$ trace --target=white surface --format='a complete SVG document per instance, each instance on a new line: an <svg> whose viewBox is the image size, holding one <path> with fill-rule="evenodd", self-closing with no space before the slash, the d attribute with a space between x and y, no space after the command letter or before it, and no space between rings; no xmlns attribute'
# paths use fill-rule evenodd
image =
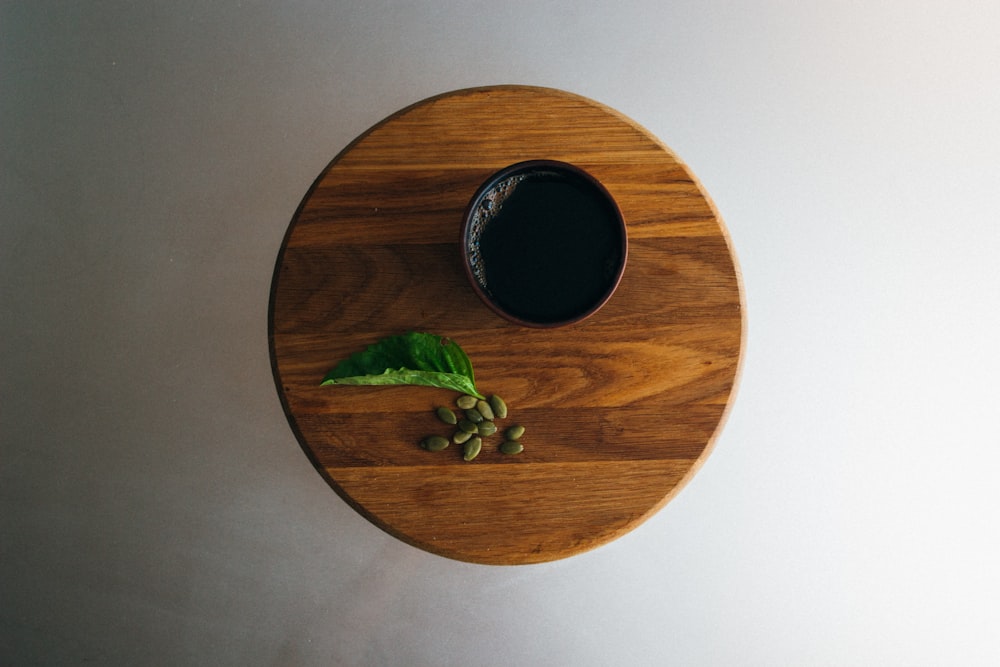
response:
<svg viewBox="0 0 1000 667"><path fill-rule="evenodd" d="M508 2L194 2L0 3L0 504L0 661L5 664L320 665L994 665L999 663L997 436L1000 170L1000 5L987 2ZM738 401L709 463L672 504L629 536L586 555L545 565L508 569L468 565L425 554L388 537L349 509L310 466L286 424L273 386L266 343L266 312L273 260L294 209L319 171L355 136L400 107L454 88L518 82L567 89L615 107L661 137L697 172L727 221L744 272L750 337Z"/></svg>

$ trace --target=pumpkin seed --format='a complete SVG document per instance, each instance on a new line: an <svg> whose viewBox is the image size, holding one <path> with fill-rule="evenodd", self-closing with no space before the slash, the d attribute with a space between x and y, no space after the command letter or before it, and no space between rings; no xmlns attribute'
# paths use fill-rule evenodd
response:
<svg viewBox="0 0 1000 667"><path fill-rule="evenodd" d="M523 451L523 447L521 443L515 440L506 440L500 447L501 452L506 455L512 455L517 454Z"/></svg>
<svg viewBox="0 0 1000 667"><path fill-rule="evenodd" d="M497 427L494 422L486 420L478 425L478 434L481 436L487 436L492 435L497 432Z"/></svg>
<svg viewBox="0 0 1000 667"><path fill-rule="evenodd" d="M463 457L465 461L472 461L480 453L482 445L481 437L475 436L465 443L463 450Z"/></svg>
<svg viewBox="0 0 1000 667"><path fill-rule="evenodd" d="M478 424L484 421L484 417L478 410L474 408L469 409L465 410L465 415L466 419L476 424Z"/></svg>
<svg viewBox="0 0 1000 667"><path fill-rule="evenodd" d="M519 440L523 435L525 431L524 427L520 425L514 425L506 429L505 433L506 439L514 441Z"/></svg>
<svg viewBox="0 0 1000 667"><path fill-rule="evenodd" d="M500 418L502 419L507 417L508 411L506 404L500 397L494 394L490 396L489 403L496 418Z"/></svg>
<svg viewBox="0 0 1000 667"><path fill-rule="evenodd" d="M490 404L483 400L478 400L476 406L476 410L487 420L491 420L495 418L495 416Z"/></svg>
<svg viewBox="0 0 1000 667"><path fill-rule="evenodd" d="M440 420L447 424L452 425L457 424L457 418L454 412L446 407L442 406L437 408L436 413Z"/></svg>
<svg viewBox="0 0 1000 667"><path fill-rule="evenodd" d="M426 450L435 452L440 451L448 447L450 443L448 439L437 435L433 435L426 438L421 442L421 446Z"/></svg>
<svg viewBox="0 0 1000 667"><path fill-rule="evenodd" d="M469 395L463 395L456 400L457 406L462 409L467 409L475 407L476 403L478 399L476 397Z"/></svg>
<svg viewBox="0 0 1000 667"><path fill-rule="evenodd" d="M462 444L466 442L471 438L473 434L459 429L454 434L452 438L453 442L457 444Z"/></svg>
<svg viewBox="0 0 1000 667"><path fill-rule="evenodd" d="M478 425L467 419L463 419L458 422L459 429L468 433L473 434L478 433Z"/></svg>

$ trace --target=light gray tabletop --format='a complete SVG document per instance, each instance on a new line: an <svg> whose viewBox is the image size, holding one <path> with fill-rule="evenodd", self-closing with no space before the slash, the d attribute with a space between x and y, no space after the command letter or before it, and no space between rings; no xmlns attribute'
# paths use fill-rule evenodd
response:
<svg viewBox="0 0 1000 667"><path fill-rule="evenodd" d="M0 663L16 665L908 665L994 665L1000 662L996 471L1000 462L997 429L1000 168L999 7L969 0L916 3L635 2L0 2ZM397 541L361 517L334 493L305 457L280 407L267 352L267 308L274 261L288 224L313 181L334 156L362 131L406 105L451 89L508 83L562 88L614 107L657 135L697 173L726 221L743 272L749 325L746 357L736 403L705 467L664 510L619 540L573 558L531 566L475 566L432 555Z"/></svg>

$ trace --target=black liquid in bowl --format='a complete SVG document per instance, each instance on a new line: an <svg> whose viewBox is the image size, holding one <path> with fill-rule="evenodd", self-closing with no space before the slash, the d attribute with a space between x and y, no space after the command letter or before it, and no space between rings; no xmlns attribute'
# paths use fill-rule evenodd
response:
<svg viewBox="0 0 1000 667"><path fill-rule="evenodd" d="M471 200L463 224L461 244L464 265L474 289L488 306L502 316L523 326L552 327L575 323L593 314L611 297L621 278L627 257L627 236L620 210L606 189L593 177L571 164L542 160L514 164L488 178Z"/></svg>

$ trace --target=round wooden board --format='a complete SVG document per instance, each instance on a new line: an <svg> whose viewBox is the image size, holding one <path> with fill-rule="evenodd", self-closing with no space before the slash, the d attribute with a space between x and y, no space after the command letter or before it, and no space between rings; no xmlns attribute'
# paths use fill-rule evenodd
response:
<svg viewBox="0 0 1000 667"><path fill-rule="evenodd" d="M338 155L310 189L290 225L275 267L269 317L269 342L278 391L294 432L316 467L344 499L379 527L415 546L453 559L490 564L523 564L569 557L613 540L639 525L672 498L706 458L731 402L742 355L744 322L742 284L725 228L715 208L687 167L655 137L611 108L569 93L537 87L503 86L454 91L410 106L371 128ZM629 261L618 291L600 312L580 324L552 330L520 328L498 317L477 299L462 270L458 244L461 215L477 187L493 172L515 162L538 158L572 162L598 177L616 199L627 222ZM424 435L451 433L434 415L435 406L454 403L456 393L436 388L319 386L324 374L339 361L386 336L420 330L453 338L470 355L480 391L504 396L511 415L497 425L524 424L524 453L510 457L498 453L499 436L489 437L478 459L465 463L458 445L433 454L417 446Z"/></svg>

